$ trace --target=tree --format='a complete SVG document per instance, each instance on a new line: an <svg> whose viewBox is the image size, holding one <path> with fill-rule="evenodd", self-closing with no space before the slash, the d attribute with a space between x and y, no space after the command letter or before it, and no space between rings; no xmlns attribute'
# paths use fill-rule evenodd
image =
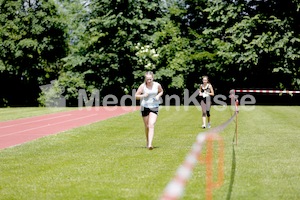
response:
<svg viewBox="0 0 300 200"><path fill-rule="evenodd" d="M176 94L181 95L186 87L186 82L188 74L194 71L194 66L192 65L190 56L191 56L193 50L191 48L189 43L189 39L183 36L179 27L175 25L172 21L167 18L164 18L164 25L161 31L157 31L153 36L154 44L157 50L159 56L156 71L156 78L160 79L160 81L166 88L166 93L172 93Z"/></svg>
<svg viewBox="0 0 300 200"><path fill-rule="evenodd" d="M43 1L21 0L16 1L0 0L0 44L0 72L1 80L6 82L5 84L1 83L1 91L5 91L0 101L5 102L9 104L13 103L24 104L28 101L32 101L33 96L37 96L39 88L38 85L44 82L48 78L56 76L61 67L60 59L66 56L68 51L65 30L66 26L60 16L55 5L52 1ZM4 86L11 86L8 88ZM17 97L22 96L22 98Z"/></svg>
<svg viewBox="0 0 300 200"><path fill-rule="evenodd" d="M161 76L161 82L166 86L167 90L165 91L183 96L184 89L189 89L192 93L198 88L201 80L201 76L211 72L207 65L214 56L211 52L207 51L206 46L206 42L201 38L202 32L207 26L206 13L204 11L207 1L201 0L196 1L168 1L168 8L164 17L158 20L161 28L153 36L154 44L159 54L157 66L157 74L160 79Z"/></svg>
<svg viewBox="0 0 300 200"><path fill-rule="evenodd" d="M292 0L285 1L281 0L277 1L231 1L217 0L215 1L210 1L210 4L206 10L209 14L208 18L213 26L211 26L203 32L207 39L216 50L217 57L216 60L220 66L219 70L225 72L223 77L225 80L235 82L230 85L236 87L247 87L270 88L280 88L300 89L299 73L300 73L299 67L300 55L299 47L300 43L299 34L299 25L297 22L299 19L299 3Z"/></svg>
<svg viewBox="0 0 300 200"><path fill-rule="evenodd" d="M62 95L63 90L63 96L66 101L66 106L73 106L77 104L78 92L79 89L84 89L89 92L91 92L95 89L95 85L88 85L86 79L86 75L92 73L91 70L87 69L82 65L86 60L84 56L90 38L85 33L90 13L89 12L89 2L80 0L71 0L64 1L60 0L56 0L56 3L59 8L59 12L65 18L61 19L67 24L67 29L69 53L67 56L61 59L63 67L61 69L57 78L51 81L52 82L51 87L47 89L40 92L40 97L38 98L40 105L47 106L53 99L56 100L58 96Z"/></svg>
<svg viewBox="0 0 300 200"><path fill-rule="evenodd" d="M155 18L160 15L160 8L157 0L150 1L142 0L128 0L116 1L103 0L99 1L90 1L90 9L89 18L85 34L88 39L86 46L82 46L79 52L73 55L72 58L81 57L83 62L73 68L77 71L91 70L93 72L85 77L89 85L92 85L101 91L101 98L108 94L115 94L117 97L123 95L125 90L130 90L135 87L135 76L133 72L139 70L138 59L135 54L138 50L134 47L139 43L146 45L149 41L149 35L152 35L157 29Z"/></svg>

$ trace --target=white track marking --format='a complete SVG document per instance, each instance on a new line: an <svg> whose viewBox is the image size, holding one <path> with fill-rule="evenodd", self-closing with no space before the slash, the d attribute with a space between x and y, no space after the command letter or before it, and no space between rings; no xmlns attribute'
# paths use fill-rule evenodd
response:
<svg viewBox="0 0 300 200"><path fill-rule="evenodd" d="M63 115L49 118L36 120L32 121L19 123L11 125L4 126L0 126L0 129L5 128L17 126L22 125L29 124L37 122L46 121L52 119L60 118L61 117L69 116L72 114L65 114L67 115Z"/></svg>
<svg viewBox="0 0 300 200"><path fill-rule="evenodd" d="M2 135L0 137L3 137L16 134L25 132L38 129L47 127L51 126L65 123L78 120L81 119L91 117L96 115L98 114L94 114L90 115L77 118L64 121L56 123L50 124L45 125L33 128L27 129L21 131L13 132L8 134Z"/></svg>

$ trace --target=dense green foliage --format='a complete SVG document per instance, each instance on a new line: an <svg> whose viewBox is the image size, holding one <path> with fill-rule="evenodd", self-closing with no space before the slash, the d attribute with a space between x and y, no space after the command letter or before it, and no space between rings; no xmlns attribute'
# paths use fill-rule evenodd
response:
<svg viewBox="0 0 300 200"><path fill-rule="evenodd" d="M232 82L237 82L236 86L245 81L244 86L249 87L264 87L273 88L281 86L292 88L299 88L300 78L299 80L300 37L299 39L300 32L298 20L300 19L299 10L299 3L291 1L280 0L276 1L237 1L229 4L229 1L216 0L210 3L208 7L205 11L209 13L208 19L214 25L203 31L204 34L215 48L218 60L222 60L222 66L220 69L225 75L227 79L232 78ZM242 76L232 76L231 70L242 74Z"/></svg>
<svg viewBox="0 0 300 200"><path fill-rule="evenodd" d="M66 24L64 20L57 11L57 6L51 1L40 1L20 0L16 1L0 0L0 6L1 10L0 15L0 72L1 94L3 95L0 99L0 105L9 105L15 103L28 103L25 101L20 101L20 96L24 97L29 96L29 101L35 101L38 93L38 85L51 78L57 78L61 67L61 58L65 57L69 52L66 39ZM30 104L33 102L27 102Z"/></svg>
<svg viewBox="0 0 300 200"><path fill-rule="evenodd" d="M76 104L77 89L86 89L89 93L94 89L100 90L101 98L110 93L119 97L137 88L143 80L143 72L150 70L155 72L157 81L161 82L167 94L183 94L184 89L194 90L198 87L202 76L208 74L218 93L227 93L230 88L263 88L300 90L299 66L300 56L300 29L299 25L300 15L300 3L295 0L259 1L237 0L150 0L124 0L120 1L98 0L85 1L43 0L39 1L21 0L16 1L0 0L0 83L1 87L0 106L17 105L36 105L40 91L39 86L57 80L57 87L63 87L69 104ZM39 100L48 95L41 93Z"/></svg>

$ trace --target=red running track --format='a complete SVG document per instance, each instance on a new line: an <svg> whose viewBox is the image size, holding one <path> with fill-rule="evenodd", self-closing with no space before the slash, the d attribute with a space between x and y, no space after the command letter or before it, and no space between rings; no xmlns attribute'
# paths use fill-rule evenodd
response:
<svg viewBox="0 0 300 200"><path fill-rule="evenodd" d="M33 117L7 121L0 122L0 149L14 146L49 135L54 134L74 128L81 126L86 125L130 112L138 110L138 107L121 107L115 106L113 107L98 107L84 108L72 111L62 112Z"/></svg>

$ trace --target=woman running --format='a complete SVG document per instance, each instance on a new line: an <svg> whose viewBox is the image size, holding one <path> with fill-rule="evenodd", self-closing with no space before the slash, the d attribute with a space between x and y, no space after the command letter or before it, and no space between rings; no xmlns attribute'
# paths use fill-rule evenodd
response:
<svg viewBox="0 0 300 200"><path fill-rule="evenodd" d="M154 126L156 122L158 114L159 106L159 100L162 95L163 95L163 91L162 87L159 83L154 81L154 76L153 72L150 71L145 73L145 81L139 87L135 95L135 98L141 100L141 113L143 120L145 128L146 140L148 149L151 150L153 149L152 140L153 142L154 132Z"/></svg>
<svg viewBox="0 0 300 200"><path fill-rule="evenodd" d="M202 78L202 82L203 82L200 86L199 91L199 95L201 100L202 116L202 128L206 128L206 117L208 122L207 124L207 128L209 128L211 127L210 116L211 98L211 96L214 96L214 92L213 87L209 81L208 77L207 76L203 76Z"/></svg>

